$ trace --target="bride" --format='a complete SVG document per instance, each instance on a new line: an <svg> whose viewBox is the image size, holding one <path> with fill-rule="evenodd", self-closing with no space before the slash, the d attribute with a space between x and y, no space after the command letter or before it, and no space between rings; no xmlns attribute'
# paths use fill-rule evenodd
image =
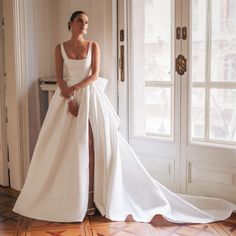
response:
<svg viewBox="0 0 236 236"><path fill-rule="evenodd" d="M15 204L13 211L25 216L42 220L65 222L82 222L86 214L93 214L96 208L105 217L115 221L125 221L128 215L132 215L133 219L140 222L149 222L156 214L160 214L169 221L180 223L207 223L227 219L236 209L236 205L223 199L179 195L172 192L150 176L142 165L134 152L118 131L119 123L119 118L105 94L106 79L99 77L100 55L99 45L95 42L86 40L83 36L87 33L88 25L88 17L86 13L81 11L76 11L71 16L67 28L72 31L71 39L56 46L55 54L56 74L58 86L50 104L38 138L23 188ZM69 76L63 80L63 64L65 64Z"/></svg>

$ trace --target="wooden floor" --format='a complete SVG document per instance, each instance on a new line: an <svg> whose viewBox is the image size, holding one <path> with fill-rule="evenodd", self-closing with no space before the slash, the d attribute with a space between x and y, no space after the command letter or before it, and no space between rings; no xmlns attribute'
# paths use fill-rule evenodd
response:
<svg viewBox="0 0 236 236"><path fill-rule="evenodd" d="M94 216L87 216L83 223L59 223L36 220L18 215L11 210L19 193L9 188L4 188L0 187L0 236L13 236L11 235L26 236L137 236L163 236L206 236L221 235L225 236L232 235L236 235L236 214L232 215L230 219L222 222L207 224L177 224L169 223L160 216L156 216L150 223L145 223L129 222L112 222L98 214Z"/></svg>

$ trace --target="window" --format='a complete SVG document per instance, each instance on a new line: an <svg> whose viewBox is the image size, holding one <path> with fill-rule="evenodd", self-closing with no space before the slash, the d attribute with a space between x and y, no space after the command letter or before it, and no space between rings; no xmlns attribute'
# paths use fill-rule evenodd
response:
<svg viewBox="0 0 236 236"><path fill-rule="evenodd" d="M192 81L191 122L192 129L191 134L192 140L197 140L209 142L236 143L236 137L236 74L236 1L232 0L193 0L192 9L193 13L192 17L192 61L191 65Z"/></svg>

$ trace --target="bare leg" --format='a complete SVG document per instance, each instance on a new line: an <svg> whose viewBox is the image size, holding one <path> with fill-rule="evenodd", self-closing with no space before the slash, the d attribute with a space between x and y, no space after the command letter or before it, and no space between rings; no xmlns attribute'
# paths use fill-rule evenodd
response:
<svg viewBox="0 0 236 236"><path fill-rule="evenodd" d="M94 147L93 138L92 129L89 121L89 189L88 204L88 208L87 213L88 215L92 215L95 213L96 207L95 209L94 198Z"/></svg>

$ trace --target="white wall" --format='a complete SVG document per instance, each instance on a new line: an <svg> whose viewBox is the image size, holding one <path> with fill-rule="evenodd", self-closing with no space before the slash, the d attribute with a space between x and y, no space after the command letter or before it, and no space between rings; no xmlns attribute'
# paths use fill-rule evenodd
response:
<svg viewBox="0 0 236 236"><path fill-rule="evenodd" d="M88 14L89 20L89 29L86 38L97 41L99 43L101 50L101 62L100 75L109 79L107 90L106 89L107 94L116 109L116 60L116 4L116 0L29 0L25 0L25 10L27 57L27 68L29 95L29 111L30 153L32 154L40 128L39 91L38 78L51 76L55 77L54 55L55 45L70 38L70 33L67 29L67 23L73 11L78 10L83 10ZM42 101L45 105L45 100Z"/></svg>

